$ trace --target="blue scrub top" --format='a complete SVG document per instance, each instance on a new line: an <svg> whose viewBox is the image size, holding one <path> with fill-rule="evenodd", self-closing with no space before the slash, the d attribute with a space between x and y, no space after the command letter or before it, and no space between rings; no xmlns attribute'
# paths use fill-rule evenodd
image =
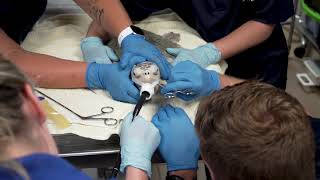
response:
<svg viewBox="0 0 320 180"><path fill-rule="evenodd" d="M280 23L285 21L294 14L293 1L291 0L199 0L192 0L194 14L197 14L194 26L204 39L210 42L217 40L227 35L245 23L251 20L263 23L264 24L273 24L275 27L273 32L267 40L256 46L234 56L228 59L227 60L229 66L226 72L226 74L246 79L260 79L263 81L284 89L286 87L286 83L288 56L288 51L285 37Z"/></svg>
<svg viewBox="0 0 320 180"><path fill-rule="evenodd" d="M32 180L90 180L91 178L86 175L82 172L74 167L66 161L58 157L52 155L44 154L34 154L23 157L16 160L18 162L23 166ZM0 180L22 180L24 179L15 172L15 171L1 167L0 164Z"/></svg>
<svg viewBox="0 0 320 180"><path fill-rule="evenodd" d="M266 24L274 24L275 28L271 36L264 42L232 57L227 60L229 66L226 73L233 76L246 79L261 79L265 82L270 83L281 88L285 88L287 72L288 52L285 37L280 24L281 22L285 21L294 14L293 0L121 0L124 6L133 20L141 20L145 18L153 12L169 8L176 12L187 24L196 30L200 34L202 38L208 42L213 42L226 36L249 20L257 21Z"/></svg>

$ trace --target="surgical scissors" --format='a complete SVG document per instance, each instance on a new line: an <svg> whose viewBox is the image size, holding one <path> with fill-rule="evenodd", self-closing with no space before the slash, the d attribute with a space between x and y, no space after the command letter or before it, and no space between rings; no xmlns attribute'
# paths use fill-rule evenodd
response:
<svg viewBox="0 0 320 180"><path fill-rule="evenodd" d="M101 109L101 113L88 116L82 116L79 114L75 112L69 108L65 106L61 103L45 94L38 90L37 91L37 92L49 99L56 103L65 109L69 111L78 117L83 120L103 120L105 125L108 126L116 126L121 123L122 120L120 118L120 120L113 118L109 118L97 117L105 114L112 113L114 110L114 108L109 106L102 107Z"/></svg>

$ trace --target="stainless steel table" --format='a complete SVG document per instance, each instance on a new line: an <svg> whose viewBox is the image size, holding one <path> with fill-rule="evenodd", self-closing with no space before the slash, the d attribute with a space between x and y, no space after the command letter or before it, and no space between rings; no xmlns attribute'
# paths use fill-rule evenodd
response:
<svg viewBox="0 0 320 180"><path fill-rule="evenodd" d="M65 134L61 135L53 135L59 150L59 156L65 159L75 166L82 169L87 168L98 168L98 176L102 178L106 178L109 174L114 166L116 162L118 154L120 150L120 139L118 135L113 135L107 140L101 141L103 140L95 140L78 136L73 134ZM154 154L152 161L154 163L159 163L164 162L158 152Z"/></svg>
<svg viewBox="0 0 320 180"><path fill-rule="evenodd" d="M118 153L120 149L119 142L119 135L112 135L109 139L104 141L100 140L95 140L78 136L73 134L64 134L62 135L55 135L54 138L58 147L59 151L59 156L67 160L74 165L80 168L108 168L113 167Z"/></svg>

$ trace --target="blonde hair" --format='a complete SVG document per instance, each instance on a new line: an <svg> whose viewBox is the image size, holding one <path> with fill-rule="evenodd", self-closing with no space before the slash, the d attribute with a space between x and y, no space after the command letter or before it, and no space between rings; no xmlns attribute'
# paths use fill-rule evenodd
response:
<svg viewBox="0 0 320 180"><path fill-rule="evenodd" d="M29 83L27 77L14 65L9 61L0 59L0 145L1 143L0 152L0 165L1 167L13 170L20 175L26 179L30 179L22 165L15 161L7 160L6 157L2 157L6 149L7 145L15 141L16 137L27 131L26 130L26 125L25 116L22 110L23 98L21 93L25 85Z"/></svg>

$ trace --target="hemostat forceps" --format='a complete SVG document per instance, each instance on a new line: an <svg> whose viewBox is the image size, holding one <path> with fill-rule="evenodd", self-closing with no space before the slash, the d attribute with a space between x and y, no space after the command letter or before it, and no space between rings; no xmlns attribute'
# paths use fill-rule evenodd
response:
<svg viewBox="0 0 320 180"><path fill-rule="evenodd" d="M194 95L194 91L193 93L192 89L183 89L185 90L181 90L171 91L164 94L164 97L169 99L174 98L178 95L176 94L181 94L189 96ZM160 87L164 87L164 85L160 84L159 83Z"/></svg>
<svg viewBox="0 0 320 180"><path fill-rule="evenodd" d="M88 116L82 116L79 114L75 112L69 108L65 106L61 103L50 97L43 93L39 91L36 91L41 94L43 94L42 95L56 103L65 109L66 109L78 117L83 120L100 120L105 122L103 123L107 126L115 126L119 124L120 124L121 120L120 120L113 118L109 118L97 117L105 114L112 113L114 110L114 108L109 106L102 107L101 109L101 113Z"/></svg>
<svg viewBox="0 0 320 180"><path fill-rule="evenodd" d="M190 95L194 95L194 92L190 89L184 89L186 90L182 90L172 91L164 94L164 97L169 99L174 98L178 95L176 94L181 94L189 96Z"/></svg>
<svg viewBox="0 0 320 180"><path fill-rule="evenodd" d="M106 114L111 113L114 111L114 108L109 106L102 107L101 109L101 113L93 115L87 116L82 116L73 111L68 108L63 106L65 108L83 120L103 120L105 125L108 126L115 126L119 123L120 123L121 120L118 120L114 118L110 118L96 117L99 116Z"/></svg>

